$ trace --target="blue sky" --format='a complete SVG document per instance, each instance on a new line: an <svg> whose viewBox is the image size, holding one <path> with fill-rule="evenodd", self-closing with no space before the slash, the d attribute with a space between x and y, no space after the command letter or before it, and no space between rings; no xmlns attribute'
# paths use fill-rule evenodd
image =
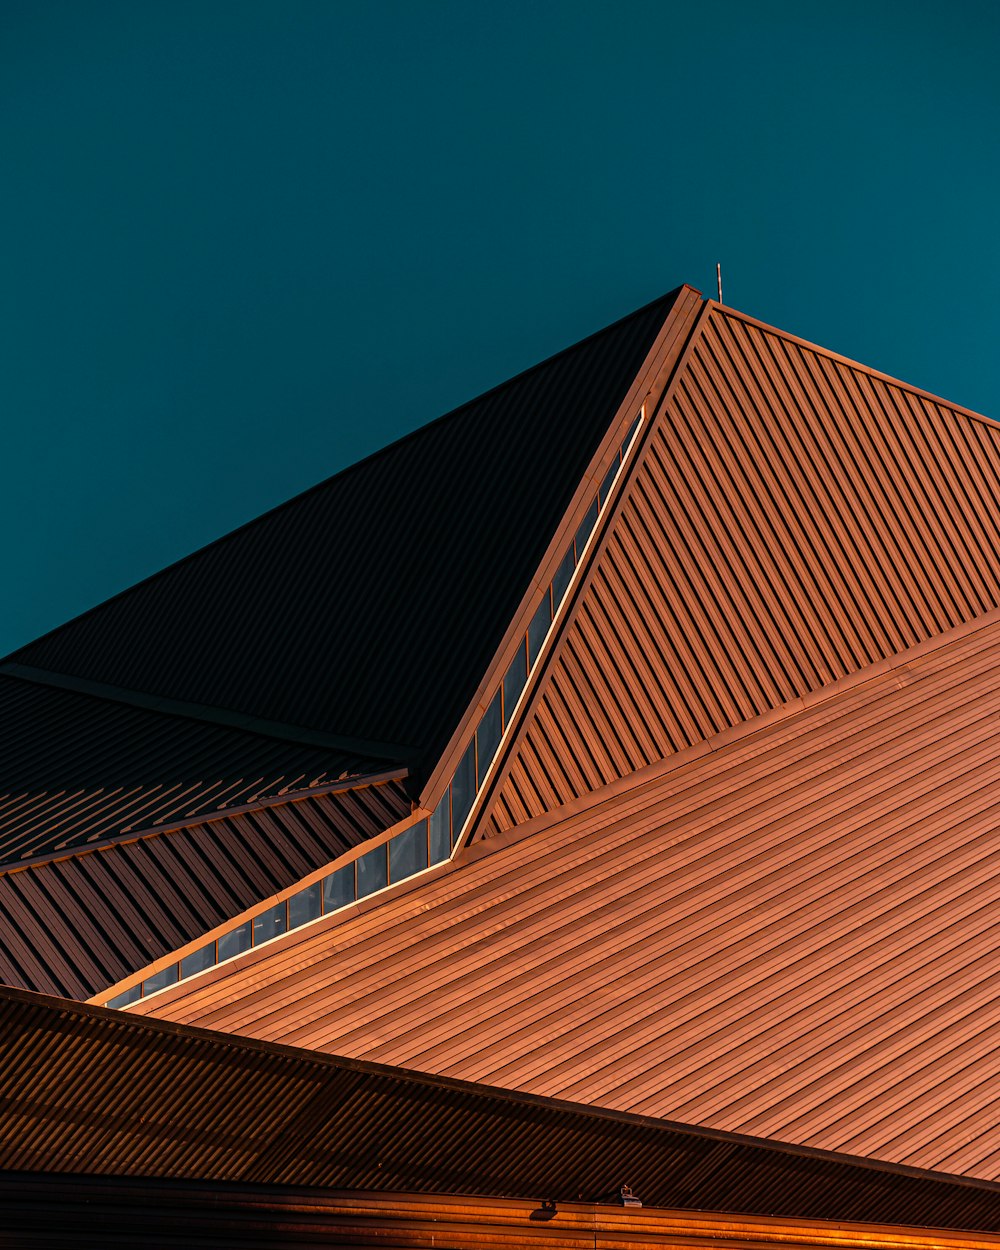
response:
<svg viewBox="0 0 1000 1250"><path fill-rule="evenodd" d="M715 260L722 260L727 303L992 416L1000 416L997 207L1000 197L1000 8L992 3L624 3L253 0L6 1L0 8L0 388L4 437L0 474L0 654L9 650L464 400L684 281L713 293Z"/></svg>

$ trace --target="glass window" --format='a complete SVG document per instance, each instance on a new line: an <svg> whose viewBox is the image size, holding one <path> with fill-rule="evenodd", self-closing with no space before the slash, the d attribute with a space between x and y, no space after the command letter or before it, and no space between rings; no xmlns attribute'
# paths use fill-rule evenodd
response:
<svg viewBox="0 0 1000 1250"><path fill-rule="evenodd" d="M508 668L503 681L504 728L509 722L526 682L527 672L527 659L526 642L522 640Z"/></svg>
<svg viewBox="0 0 1000 1250"><path fill-rule="evenodd" d="M180 960L180 976L184 978L216 965L215 943L212 942Z"/></svg>
<svg viewBox="0 0 1000 1250"><path fill-rule="evenodd" d="M610 494L620 466L621 458L620 450L616 455L600 487L599 496L600 505L604 507Z"/></svg>
<svg viewBox="0 0 1000 1250"><path fill-rule="evenodd" d="M295 928L320 916L322 907L322 892L320 882L316 882L288 898L289 914L289 928Z"/></svg>
<svg viewBox="0 0 1000 1250"><path fill-rule="evenodd" d="M236 928L220 936L218 940L218 959L220 963L241 953L251 947L251 922L247 921Z"/></svg>
<svg viewBox="0 0 1000 1250"><path fill-rule="evenodd" d="M178 964L173 964L143 981L142 991L145 996L178 982Z"/></svg>
<svg viewBox="0 0 1000 1250"><path fill-rule="evenodd" d="M434 864L445 861L450 856L450 785L430 817L429 828L430 854L430 863Z"/></svg>
<svg viewBox="0 0 1000 1250"><path fill-rule="evenodd" d="M581 558L585 545L591 534L597 519L598 511L598 502L595 498L580 524L575 537L575 542L577 562Z"/></svg>
<svg viewBox="0 0 1000 1250"><path fill-rule="evenodd" d="M136 984L115 997L109 1000L106 1005L107 1007L117 1009L128 1005L139 1000L142 994L142 988L140 984Z"/></svg>
<svg viewBox="0 0 1000 1250"><path fill-rule="evenodd" d="M483 715L476 732L478 768L477 785L481 786L499 745L502 733L502 695L499 689Z"/></svg>
<svg viewBox="0 0 1000 1250"><path fill-rule="evenodd" d="M355 901L355 867L352 863L323 878L323 907L324 913L330 913Z"/></svg>
<svg viewBox="0 0 1000 1250"><path fill-rule="evenodd" d="M286 904L284 901L253 918L253 945L258 945L284 933L287 928L287 911Z"/></svg>
<svg viewBox="0 0 1000 1250"><path fill-rule="evenodd" d="M452 780L452 845L456 841L471 810L476 791L475 758L475 744L474 740L469 745L458 766Z"/></svg>
<svg viewBox="0 0 1000 1250"><path fill-rule="evenodd" d="M383 888L387 885L387 847L383 844L358 858L356 862L357 872L357 895L359 899Z"/></svg>
<svg viewBox="0 0 1000 1250"><path fill-rule="evenodd" d="M575 568L575 564L573 544L571 544L554 575L552 585L553 600L557 610L567 590Z"/></svg>
<svg viewBox="0 0 1000 1250"><path fill-rule="evenodd" d="M638 429L641 419L641 413L636 418L630 427L621 446L621 453L623 460L628 451L631 443Z"/></svg>
<svg viewBox="0 0 1000 1250"><path fill-rule="evenodd" d="M528 628L528 643L529 669L533 666L547 634L552 620L550 590L547 590Z"/></svg>
<svg viewBox="0 0 1000 1250"><path fill-rule="evenodd" d="M421 821L416 825L400 833L389 841L389 858L390 882L396 882L428 867L427 833L427 821Z"/></svg>

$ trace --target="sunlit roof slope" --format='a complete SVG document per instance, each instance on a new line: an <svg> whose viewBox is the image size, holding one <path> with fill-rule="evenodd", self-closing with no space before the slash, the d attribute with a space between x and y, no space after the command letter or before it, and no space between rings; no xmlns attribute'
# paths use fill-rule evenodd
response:
<svg viewBox="0 0 1000 1250"><path fill-rule="evenodd" d="M715 304L709 306L640 449L618 511L564 621L552 658L498 784L486 831L505 830L690 746L790 703L1000 607L1000 426Z"/></svg>
<svg viewBox="0 0 1000 1250"><path fill-rule="evenodd" d="M10 657L22 664L102 683L389 745L416 759L432 756L453 729L508 625L595 450L657 340L675 300L676 291L422 429L29 645Z"/></svg>
<svg viewBox="0 0 1000 1250"><path fill-rule="evenodd" d="M824 695L742 726L708 750L692 747L546 817L471 847L450 865L373 908L290 935L240 967L222 967L131 1008L182 1022L634 1112L1000 1182L998 1010L997 875L1000 868L996 736L1000 703L1000 610L910 651L872 673L845 678Z"/></svg>

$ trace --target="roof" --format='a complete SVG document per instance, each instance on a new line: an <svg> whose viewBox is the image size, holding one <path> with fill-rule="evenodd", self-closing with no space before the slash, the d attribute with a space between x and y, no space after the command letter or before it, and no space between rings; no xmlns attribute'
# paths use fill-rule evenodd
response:
<svg viewBox="0 0 1000 1250"><path fill-rule="evenodd" d="M18 1168L107 1166L244 1183L467 1185L465 1192L516 1193L542 1161L569 1191L597 1157L607 1122L683 1134L634 1155L655 1197L767 1203L818 1190L837 1218L851 1217L874 1171L924 1182L924 1167L1000 1182L1000 1142L995 1113L995 729L1000 681L1000 442L993 424L718 306L683 288L24 648L0 672L13 711L7 732L27 797L54 818L30 834L57 854L0 871L0 906L11 923L0 976L80 995L164 971L134 1010L136 1034L102 1033L106 1018L66 1012L67 1032L33 1021L67 1065L54 1105L31 1093L20 1104L48 1146L12 1136ZM305 907L294 930L157 994L210 927L294 893L332 855L410 811L415 825L378 852L385 889L322 917ZM562 1115L564 1096L591 1103L587 1123L528 1139L517 1108ZM422 1078L314 1056L315 1071L274 1044L287 1041L434 1072ZM94 1109L78 1109L69 1096L113 1055L132 1056ZM861 1175L812 1172L818 1148L880 1158ZM212 1041L192 1035L191 1022L255 1035L260 1043ZM428 853L442 827L460 842L452 863ZM178 1019L181 1032L142 1032L148 1011ZM408 868L390 881L385 868L412 843ZM519 1092L454 1087L456 1075ZM251 792L249 812L210 812ZM144 834L132 805L165 823ZM75 824L81 801L99 823ZM892 1208L913 1214L916 1190ZM188 1094L210 1072L204 1101Z"/></svg>
<svg viewBox="0 0 1000 1250"><path fill-rule="evenodd" d="M624 1176L649 1205L972 1229L1000 1229L1000 1186L892 1167L392 1069L233 1038L0 988L0 1170L177 1178L272 1185L291 1182L335 1189L596 1201L617 1193Z"/></svg>
<svg viewBox="0 0 1000 1250"><path fill-rule="evenodd" d="M983 616L1000 605L1000 426L725 308L708 305L642 449L618 510L572 607L494 802L489 822L494 830L511 827L694 744L708 739Z"/></svg>
<svg viewBox="0 0 1000 1250"><path fill-rule="evenodd" d="M1000 1086L1000 1057L994 1044L998 1016L996 723L1000 707L1000 611L988 619L841 683L825 693L657 764L512 832L474 845L467 855L366 913L289 935L239 968L220 967L130 1008L173 1020L536 1093L1000 1181L1000 1125L991 1093Z"/></svg>
<svg viewBox="0 0 1000 1250"><path fill-rule="evenodd" d="M125 834L177 822L193 823L223 811L386 771L386 761L346 750L274 737L189 716L167 713L0 672L0 867L18 860L71 850Z"/></svg>
<svg viewBox="0 0 1000 1250"><path fill-rule="evenodd" d="M14 653L16 663L115 687L238 712L265 720L389 744L408 757L432 759L455 728L599 443L660 334L676 298L676 291L451 413Z"/></svg>
<svg viewBox="0 0 1000 1250"><path fill-rule="evenodd" d="M90 997L214 929L399 821L411 808L399 780L372 778L277 802L256 805L221 816L0 869L0 982L79 999Z"/></svg>

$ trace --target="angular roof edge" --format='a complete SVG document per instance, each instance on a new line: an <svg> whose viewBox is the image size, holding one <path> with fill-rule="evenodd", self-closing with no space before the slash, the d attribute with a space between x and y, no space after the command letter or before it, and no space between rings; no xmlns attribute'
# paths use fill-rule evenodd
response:
<svg viewBox="0 0 1000 1250"><path fill-rule="evenodd" d="M936 393L921 387L796 334L782 329L733 307L708 298L706 304L712 312L736 319L795 344L803 349L817 354L908 392L972 420L996 427L1000 420L950 400Z"/></svg>
<svg viewBox="0 0 1000 1250"><path fill-rule="evenodd" d="M115 836L30 857L0 862L0 878L22 870L74 859L166 835L194 831L222 820L290 805L310 799L362 789L392 781L402 781L408 776L405 766L378 772L360 774L310 788L291 790L286 793L228 807L221 807L212 812L127 831Z"/></svg>
<svg viewBox="0 0 1000 1250"><path fill-rule="evenodd" d="M524 595L455 730L424 783L421 798L423 804L433 806L442 782L452 773L480 716L485 710L531 618L563 555L567 542L573 538L599 484L603 480L609 457L634 419L636 408L646 404L657 408L680 363L706 305L697 289L685 284L663 298L671 300L665 319L642 366L616 412L611 418L606 432L580 479L569 504L552 535L540 565L525 588ZM542 675L543 662L529 677L527 689L538 683ZM598 528L608 523L604 518ZM564 615L570 605L563 606Z"/></svg>
<svg viewBox="0 0 1000 1250"><path fill-rule="evenodd" d="M199 1178L391 1191L452 1193L593 1200L616 1189L624 1174L650 1205L1000 1230L1000 1185L618 1112L355 1060L343 1059L4 988L0 990L0 1092L0 1169ZM100 1081L102 1114L95 1116L81 1092ZM181 1096L188 1087L198 1089L198 1099Z"/></svg>
<svg viewBox="0 0 1000 1250"><path fill-rule="evenodd" d="M461 415L471 408L508 387L555 363L568 354L596 340L614 329L662 304L665 313L687 284L682 284L594 332L524 369L426 423L340 469L334 473L220 535L167 565L71 617L0 657L0 664L5 664L20 653L136 590L156 580L264 520L279 514L312 495L357 472L418 438L429 430Z"/></svg>

